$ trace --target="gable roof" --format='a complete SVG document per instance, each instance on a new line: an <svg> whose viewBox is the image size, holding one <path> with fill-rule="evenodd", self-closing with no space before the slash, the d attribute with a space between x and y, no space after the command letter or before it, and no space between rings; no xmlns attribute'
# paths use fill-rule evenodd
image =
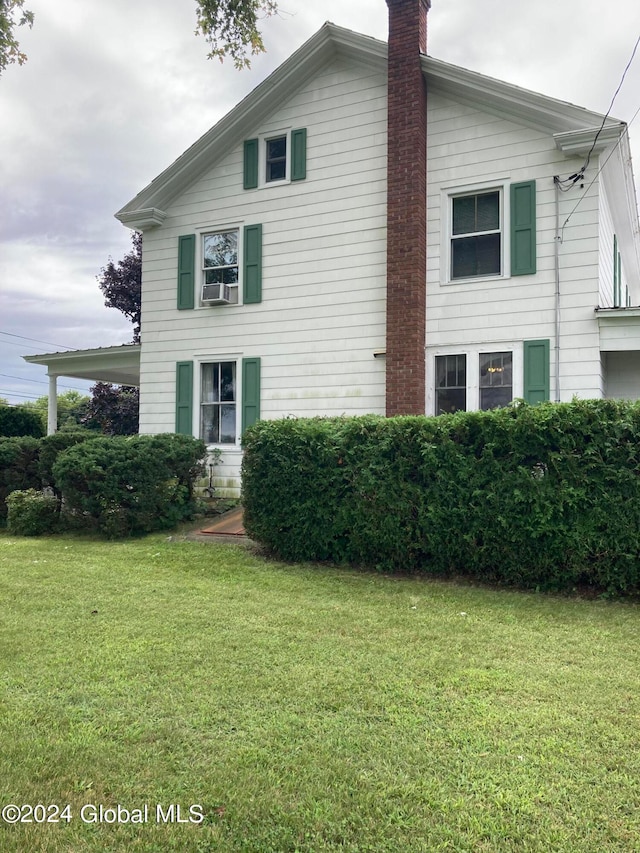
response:
<svg viewBox="0 0 640 853"><path fill-rule="evenodd" d="M114 215L126 226L142 230L161 224L166 217L165 207L181 192L244 138L308 79L335 57L345 56L375 68L386 74L387 43L326 22L320 30L146 187ZM626 124L589 110L423 55L422 66L430 91L439 92L476 108L480 105L489 111L554 135L557 147L569 156L587 153L598 134L596 153L620 139L626 129Z"/></svg>

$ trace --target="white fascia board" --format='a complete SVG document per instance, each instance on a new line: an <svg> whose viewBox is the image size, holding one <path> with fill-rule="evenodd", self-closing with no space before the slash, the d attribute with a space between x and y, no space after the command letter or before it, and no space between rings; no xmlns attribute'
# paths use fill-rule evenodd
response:
<svg viewBox="0 0 640 853"><path fill-rule="evenodd" d="M175 161L133 199L114 215L127 226L151 209L162 211L176 195L190 185L219 158L240 141L256 130L260 123L284 101L297 91L304 82L325 65L334 55L348 55L361 63L386 69L387 44L326 22L324 26Z"/></svg>
<svg viewBox="0 0 640 853"><path fill-rule="evenodd" d="M627 125L623 122L613 120L615 123L602 125L602 120L598 126L584 128L579 130L557 133L553 134L556 146L566 157L587 156L590 152L598 154L618 142Z"/></svg>
<svg viewBox="0 0 640 853"><path fill-rule="evenodd" d="M141 344L131 344L127 345L34 355L22 356L26 362L46 366L48 375L53 376L62 376L100 381L106 381L120 384L138 386L140 379L140 362Z"/></svg>

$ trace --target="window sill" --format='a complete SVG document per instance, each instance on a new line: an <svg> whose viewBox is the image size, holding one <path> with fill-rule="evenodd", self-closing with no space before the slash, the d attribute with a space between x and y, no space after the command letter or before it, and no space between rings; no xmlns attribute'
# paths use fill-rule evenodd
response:
<svg viewBox="0 0 640 853"><path fill-rule="evenodd" d="M509 280L510 276L500 274L496 275L481 276L440 281L440 285L443 286L468 285L476 283L499 282L503 282Z"/></svg>

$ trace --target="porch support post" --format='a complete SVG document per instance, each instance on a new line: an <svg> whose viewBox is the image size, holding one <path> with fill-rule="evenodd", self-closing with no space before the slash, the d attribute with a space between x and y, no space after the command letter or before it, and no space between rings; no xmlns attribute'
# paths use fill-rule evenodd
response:
<svg viewBox="0 0 640 853"><path fill-rule="evenodd" d="M49 374L48 412L47 434L50 435L54 434L57 430L57 374Z"/></svg>

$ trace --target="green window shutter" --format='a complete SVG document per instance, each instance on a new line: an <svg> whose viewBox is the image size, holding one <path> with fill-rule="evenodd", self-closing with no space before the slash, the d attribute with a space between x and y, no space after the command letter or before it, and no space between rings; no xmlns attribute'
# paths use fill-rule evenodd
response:
<svg viewBox="0 0 640 853"><path fill-rule="evenodd" d="M260 419L260 357L242 359L242 433L250 426Z"/></svg>
<svg viewBox="0 0 640 853"><path fill-rule="evenodd" d="M193 374L194 370L192 361L176 362L176 425L175 430L177 434L193 435L192 419L193 411Z"/></svg>
<svg viewBox="0 0 640 853"><path fill-rule="evenodd" d="M245 190L258 187L258 169L259 147L259 141L257 138L244 141L244 181L243 185Z"/></svg>
<svg viewBox="0 0 640 853"><path fill-rule="evenodd" d="M536 182L532 181L511 184L510 193L511 244L511 276L530 274L534 274L536 270Z"/></svg>
<svg viewBox="0 0 640 853"><path fill-rule="evenodd" d="M178 256L177 308L180 310L190 309L194 309L195 267L195 235L187 235L179 237Z"/></svg>
<svg viewBox="0 0 640 853"><path fill-rule="evenodd" d="M524 400L531 404L536 404L550 399L550 379L549 360L550 342L547 340L524 341L523 345L524 365Z"/></svg>
<svg viewBox="0 0 640 853"><path fill-rule="evenodd" d="M291 181L306 180L306 158L307 136L307 130L303 128L291 131Z"/></svg>
<svg viewBox="0 0 640 853"><path fill-rule="evenodd" d="M260 303L262 299L262 225L244 226L244 261L243 300L245 304Z"/></svg>

